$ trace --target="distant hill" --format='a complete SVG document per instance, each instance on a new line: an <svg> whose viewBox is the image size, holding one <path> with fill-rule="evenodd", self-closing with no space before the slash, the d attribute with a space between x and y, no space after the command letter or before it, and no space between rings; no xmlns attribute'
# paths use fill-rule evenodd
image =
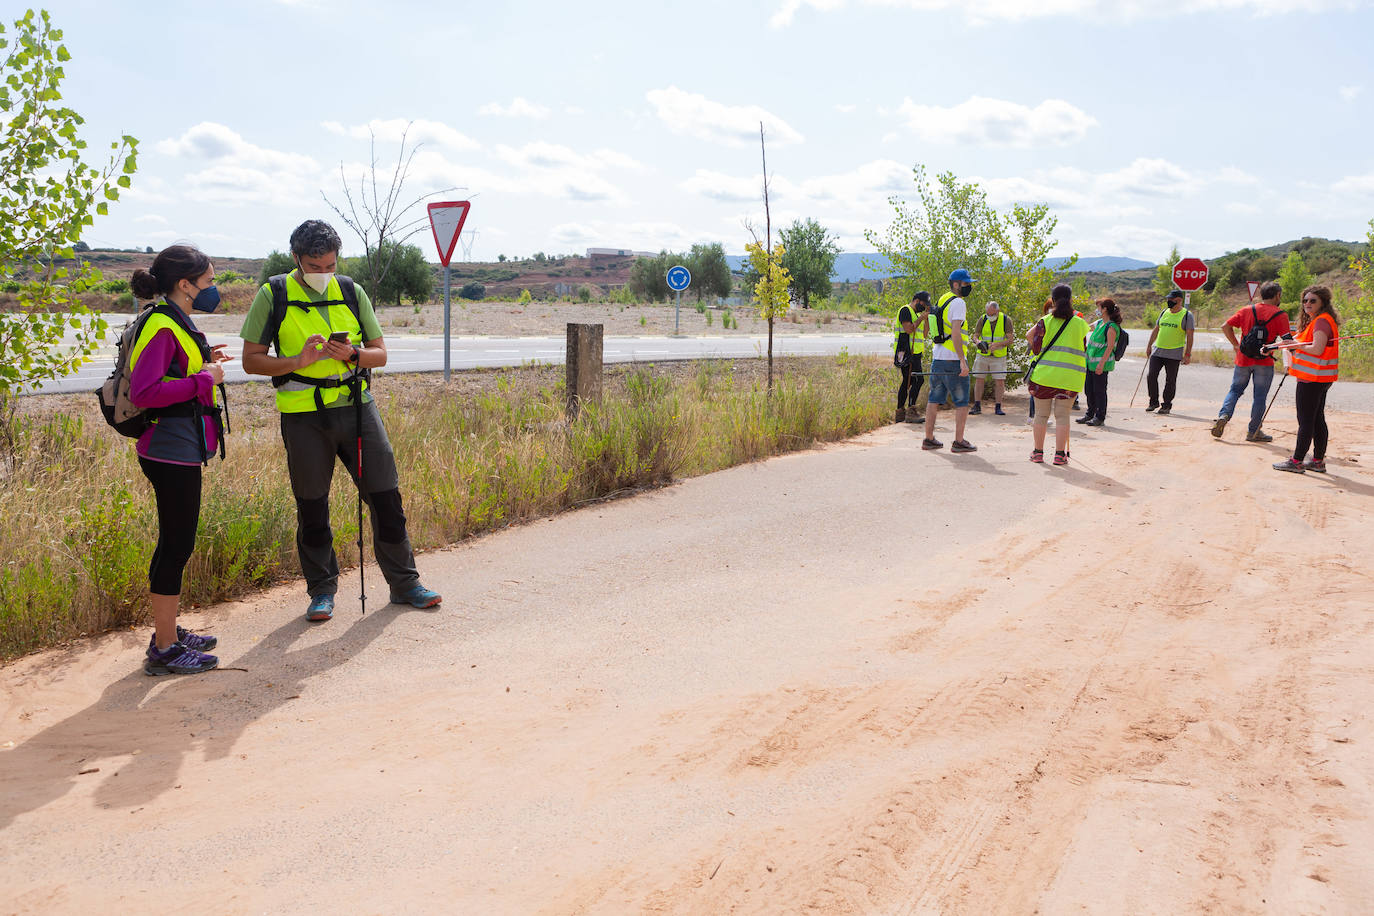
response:
<svg viewBox="0 0 1374 916"><path fill-rule="evenodd" d="M891 267L882 255L875 253L842 253L837 257L832 280L841 283L868 280L882 279L892 275ZM1100 257L1080 258L1068 273L1083 272L1109 273L1126 270L1135 270L1154 267L1154 263L1126 257L1106 256ZM739 271L745 260L743 256L726 256L732 270ZM1051 259L1050 266L1056 269L1067 259ZM865 266L864 261L884 266L881 270Z"/></svg>

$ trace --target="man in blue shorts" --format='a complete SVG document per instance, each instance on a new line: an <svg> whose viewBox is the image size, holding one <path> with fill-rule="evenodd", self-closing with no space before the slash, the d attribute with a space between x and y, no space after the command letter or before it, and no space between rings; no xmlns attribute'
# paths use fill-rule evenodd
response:
<svg viewBox="0 0 1374 916"><path fill-rule="evenodd" d="M966 319L966 298L972 291L973 278L967 269L961 268L949 274L949 291L943 294L927 315L927 333L933 356L931 367L922 448L929 450L942 448L943 444L934 438L936 420L939 407L947 398L952 400L955 410L955 437L950 450L958 454L978 450L963 437L969 412L970 374L965 354L965 341L963 330Z"/></svg>

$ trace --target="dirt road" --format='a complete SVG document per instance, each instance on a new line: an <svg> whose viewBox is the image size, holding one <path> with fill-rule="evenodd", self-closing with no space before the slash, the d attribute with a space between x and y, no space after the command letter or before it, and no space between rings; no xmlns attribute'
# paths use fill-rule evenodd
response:
<svg viewBox="0 0 1374 916"><path fill-rule="evenodd" d="M744 467L421 557L422 572L447 598L441 613L384 607L357 616L356 576L346 578L334 622L308 627L300 586L205 611L196 622L220 634L223 671L195 678L148 679L138 670L146 630L29 658L0 670L0 912L132 912L176 901L209 912L695 913L1338 913L1362 911L1374 897L1373 633L1366 543L1374 496L1374 423L1369 415L1334 414L1329 476L1271 472L1288 435L1267 448L1208 436L1209 405L1182 400L1171 419L1118 409L1105 428L1076 435L1069 469L1028 464L1029 429L1014 417L971 420L976 456L921 452L916 427L888 427L851 444Z"/></svg>

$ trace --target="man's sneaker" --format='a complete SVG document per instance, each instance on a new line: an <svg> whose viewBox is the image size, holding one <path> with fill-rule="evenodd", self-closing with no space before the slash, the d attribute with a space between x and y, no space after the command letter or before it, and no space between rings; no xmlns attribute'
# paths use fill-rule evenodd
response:
<svg viewBox="0 0 1374 916"><path fill-rule="evenodd" d="M391 602L397 604L408 604L416 608L429 608L439 605L442 599L439 593L417 584L402 593L392 593L390 597Z"/></svg>
<svg viewBox="0 0 1374 916"><path fill-rule="evenodd" d="M307 621L316 622L323 622L332 619L334 607L334 596L330 594L323 594L312 597L305 615Z"/></svg>
<svg viewBox="0 0 1374 916"><path fill-rule="evenodd" d="M1226 416L1219 416L1214 422L1211 432L1212 436L1216 438L1221 438L1225 428L1230 418Z"/></svg>
<svg viewBox="0 0 1374 916"><path fill-rule="evenodd" d="M894 423L900 423L906 421L906 409L902 407L899 407L895 409Z"/></svg>
<svg viewBox="0 0 1374 916"><path fill-rule="evenodd" d="M1080 424L1086 424L1092 419L1092 415L1085 415L1082 417L1078 418L1073 422Z"/></svg>
<svg viewBox="0 0 1374 916"><path fill-rule="evenodd" d="M981 414L982 411L981 402L974 402L970 407L969 411L970 415L976 415Z"/></svg>
<svg viewBox="0 0 1374 916"><path fill-rule="evenodd" d="M935 439L929 438L923 438L922 447L925 450L933 450L943 448L943 443Z"/></svg>
<svg viewBox="0 0 1374 916"><path fill-rule="evenodd" d="M1150 404L1145 408L1147 412L1151 412L1155 411L1159 409L1159 404Z"/></svg>
<svg viewBox="0 0 1374 916"><path fill-rule="evenodd" d="M1265 443L1273 441L1273 437L1265 433L1264 433L1262 429L1252 433L1248 433L1246 437L1246 441Z"/></svg>
<svg viewBox="0 0 1374 916"><path fill-rule="evenodd" d="M1069 460L1069 456L1067 452L1061 451L1056 451L1053 460L1053 464L1057 466L1067 465Z"/></svg>
<svg viewBox="0 0 1374 916"><path fill-rule="evenodd" d="M977 447L966 440L955 440L951 446L951 452L956 453L968 453L977 451Z"/></svg>
<svg viewBox="0 0 1374 916"><path fill-rule="evenodd" d="M154 642L147 651L144 669L146 675L154 676L174 674L198 674L214 669L218 664L218 659L214 656L190 649L177 641L163 651L158 651Z"/></svg>
<svg viewBox="0 0 1374 916"><path fill-rule="evenodd" d="M1288 458L1271 466L1276 470L1284 471L1301 474L1305 472L1305 468L1303 463L1293 458Z"/></svg>
<svg viewBox="0 0 1374 916"><path fill-rule="evenodd" d="M1303 466L1305 470L1321 473L1326 473L1327 469L1323 459L1308 459L1303 462Z"/></svg>
<svg viewBox="0 0 1374 916"><path fill-rule="evenodd" d="M996 403L994 413L999 416L1004 416L1006 415L1000 403Z"/></svg>
<svg viewBox="0 0 1374 916"><path fill-rule="evenodd" d="M1171 407L1165 406L1161 406L1157 411L1157 415L1163 416L1171 414Z"/></svg>
<svg viewBox="0 0 1374 916"><path fill-rule="evenodd" d="M1098 427L1104 425L1105 419L1101 417L1095 417L1087 421L1086 426Z"/></svg>

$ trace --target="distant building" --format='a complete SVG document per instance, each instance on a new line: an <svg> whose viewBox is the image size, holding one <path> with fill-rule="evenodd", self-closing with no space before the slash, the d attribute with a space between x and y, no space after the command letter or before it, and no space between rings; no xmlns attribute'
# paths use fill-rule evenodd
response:
<svg viewBox="0 0 1374 916"><path fill-rule="evenodd" d="M658 252L637 251L625 249L599 248L588 248L585 255L590 261L609 260L630 257L656 257Z"/></svg>

